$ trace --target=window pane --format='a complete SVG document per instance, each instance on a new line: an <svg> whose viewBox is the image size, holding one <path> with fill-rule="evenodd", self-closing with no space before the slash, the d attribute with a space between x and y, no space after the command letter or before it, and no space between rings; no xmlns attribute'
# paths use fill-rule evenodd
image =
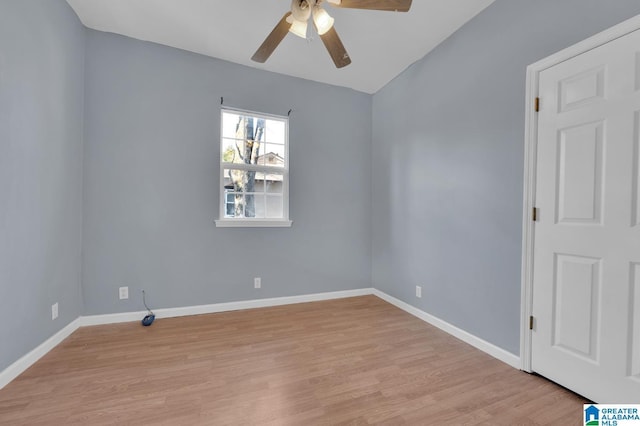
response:
<svg viewBox="0 0 640 426"><path fill-rule="evenodd" d="M222 142L222 156L221 158L223 162L228 162L232 163L235 162L239 162L240 157L238 156L237 147L236 149L237 141L234 139L224 138ZM240 140L238 146L242 147L244 142Z"/></svg>
<svg viewBox="0 0 640 426"><path fill-rule="evenodd" d="M226 192L225 199L225 217L234 217L235 215L235 201L236 193Z"/></svg>
<svg viewBox="0 0 640 426"><path fill-rule="evenodd" d="M265 136L264 141L269 142L283 144L285 143L285 124L283 121L275 120L271 120L267 119L266 122Z"/></svg>
<svg viewBox="0 0 640 426"><path fill-rule="evenodd" d="M225 138L236 138L236 128L238 123L241 116L238 114L228 112L224 112L222 118L222 136Z"/></svg>
<svg viewBox="0 0 640 426"><path fill-rule="evenodd" d="M267 174L265 179L264 173L234 169L224 169L225 209L225 213L226 217L266 218L267 211L265 196L274 194L282 198L283 190L283 174ZM268 216L271 218L278 217L282 217L282 210L280 207L280 216Z"/></svg>
<svg viewBox="0 0 640 426"><path fill-rule="evenodd" d="M283 195L283 175L279 174L267 174L264 181L265 187L265 194L276 194Z"/></svg>
<svg viewBox="0 0 640 426"><path fill-rule="evenodd" d="M284 158L279 158L277 154L263 155L265 150L264 143L257 141L224 138L222 141L222 146L221 161L228 163L258 164L263 165L268 165L284 167ZM284 147L279 150L284 152ZM249 159L249 161L244 160Z"/></svg>
<svg viewBox="0 0 640 426"><path fill-rule="evenodd" d="M283 189L284 175L280 173L266 173L257 172L255 176L255 190L269 194L283 194Z"/></svg>
<svg viewBox="0 0 640 426"><path fill-rule="evenodd" d="M236 217L244 217L244 205L245 207L244 195L241 193L229 193L229 196L226 197L225 210L225 217L233 218Z"/></svg>
<svg viewBox="0 0 640 426"><path fill-rule="evenodd" d="M264 144L260 150L260 154L257 161L257 164L261 165L285 168L284 147L283 145Z"/></svg>
<svg viewBox="0 0 640 426"><path fill-rule="evenodd" d="M262 194L252 194L248 196L253 198L253 199L255 215L254 217L259 218L265 218L265 196Z"/></svg>
<svg viewBox="0 0 640 426"><path fill-rule="evenodd" d="M283 218L283 196L267 195L266 198L266 213L265 218Z"/></svg>
<svg viewBox="0 0 640 426"><path fill-rule="evenodd" d="M278 167L285 167L285 122L282 121L224 112L223 117L223 134L221 150L221 162L255 164ZM265 142L267 137L269 142Z"/></svg>

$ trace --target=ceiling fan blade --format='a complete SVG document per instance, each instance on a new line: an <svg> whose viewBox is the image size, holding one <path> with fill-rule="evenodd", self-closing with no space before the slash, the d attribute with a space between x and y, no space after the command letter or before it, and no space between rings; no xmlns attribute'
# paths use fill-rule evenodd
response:
<svg viewBox="0 0 640 426"><path fill-rule="evenodd" d="M350 64L351 60L345 48L333 26L329 30L320 36L334 63L337 68L341 68L346 66Z"/></svg>
<svg viewBox="0 0 640 426"><path fill-rule="evenodd" d="M292 24L286 21L291 14L291 12L287 12L274 28L254 54L251 59L256 62L263 63L268 59L287 34Z"/></svg>
<svg viewBox="0 0 640 426"><path fill-rule="evenodd" d="M335 2L331 0L327 1L335 7L359 9L365 9L387 11L392 11L407 12L410 8L413 0L339 0Z"/></svg>

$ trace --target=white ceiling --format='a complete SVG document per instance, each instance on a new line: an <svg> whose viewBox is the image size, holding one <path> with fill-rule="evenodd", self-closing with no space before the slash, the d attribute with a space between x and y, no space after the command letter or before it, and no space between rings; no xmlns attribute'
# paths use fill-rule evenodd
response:
<svg viewBox="0 0 640 426"><path fill-rule="evenodd" d="M276 24L289 9L291 1L284 0L67 0L85 26L97 30L115 33L182 49L269 71L349 88L373 94L414 62L421 58L465 23L493 2L493 0L414 0L410 11L405 13L333 8L325 2L324 6L335 19L335 27L352 59L352 64L342 69L336 69L321 40L309 26L310 41L289 34L264 65L250 60L251 56Z"/></svg>

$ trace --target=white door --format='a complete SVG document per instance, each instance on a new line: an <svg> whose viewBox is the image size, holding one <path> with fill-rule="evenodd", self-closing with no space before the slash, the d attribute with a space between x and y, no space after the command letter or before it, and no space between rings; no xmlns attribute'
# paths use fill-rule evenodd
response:
<svg viewBox="0 0 640 426"><path fill-rule="evenodd" d="M639 30L540 72L539 85L540 107L539 114L535 205L539 210L534 232L533 295L532 370L599 403L640 403L640 36Z"/></svg>

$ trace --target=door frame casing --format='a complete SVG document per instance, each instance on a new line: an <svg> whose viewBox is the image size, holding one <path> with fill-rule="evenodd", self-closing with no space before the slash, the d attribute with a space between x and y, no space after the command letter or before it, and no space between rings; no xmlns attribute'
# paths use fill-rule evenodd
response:
<svg viewBox="0 0 640 426"><path fill-rule="evenodd" d="M543 59L528 66L526 72L525 134L524 159L522 249L521 290L521 328L520 351L521 369L531 373L532 330L529 329L529 318L532 314L533 294L534 228L532 213L535 206L535 201L537 162L537 144L538 116L535 110L535 100L539 93L539 77L541 72L560 63L573 58L635 31L640 30L640 14ZM540 99L540 106L546 101Z"/></svg>

